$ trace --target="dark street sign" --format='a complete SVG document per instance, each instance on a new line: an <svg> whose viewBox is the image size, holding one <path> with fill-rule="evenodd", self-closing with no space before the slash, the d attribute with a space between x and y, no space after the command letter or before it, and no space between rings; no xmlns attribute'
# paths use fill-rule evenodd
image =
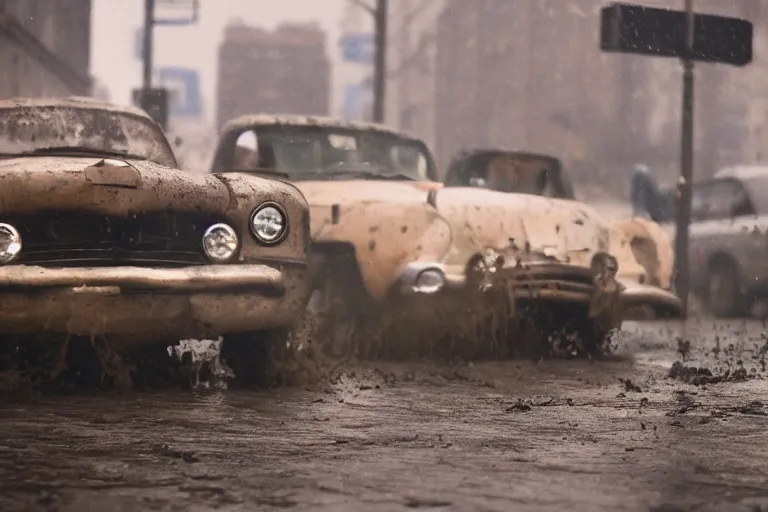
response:
<svg viewBox="0 0 768 512"><path fill-rule="evenodd" d="M168 128L168 90L163 88L154 88L150 89L133 89L133 100L135 105L142 109L156 122L165 130Z"/></svg>
<svg viewBox="0 0 768 512"><path fill-rule="evenodd" d="M741 19L712 15L694 14L694 42L692 55L688 55L686 41L686 12L631 4L615 3L601 9L601 23L600 46L602 51L667 57L688 58L698 61L723 63L739 66L744 66L752 61L752 52L753 26L751 22Z"/></svg>

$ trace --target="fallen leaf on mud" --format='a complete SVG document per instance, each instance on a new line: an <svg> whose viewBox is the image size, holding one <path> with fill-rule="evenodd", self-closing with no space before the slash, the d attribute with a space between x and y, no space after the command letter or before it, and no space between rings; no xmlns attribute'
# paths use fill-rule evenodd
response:
<svg viewBox="0 0 768 512"><path fill-rule="evenodd" d="M531 404L519 398L516 403L506 409L506 412L527 412L532 410Z"/></svg>
<svg viewBox="0 0 768 512"><path fill-rule="evenodd" d="M418 498L408 497L405 501L404 505L409 508L427 508L448 507L452 505L452 502L442 500L426 498Z"/></svg>

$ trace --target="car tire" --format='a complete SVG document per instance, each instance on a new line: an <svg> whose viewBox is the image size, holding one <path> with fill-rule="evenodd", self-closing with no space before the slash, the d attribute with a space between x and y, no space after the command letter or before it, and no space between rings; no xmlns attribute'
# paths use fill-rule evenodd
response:
<svg viewBox="0 0 768 512"><path fill-rule="evenodd" d="M273 329L253 333L235 334L224 335L220 351L220 360L234 372L234 380L233 384L237 387L255 387L263 389L271 389L282 385L282 377L280 371L281 357L289 337L289 329Z"/></svg>
<svg viewBox="0 0 768 512"><path fill-rule="evenodd" d="M722 318L732 317L745 312L744 297L739 284L740 280L737 265L733 262L729 260L721 260L714 263L710 269L707 283L706 298L707 306L709 310L715 317Z"/></svg>

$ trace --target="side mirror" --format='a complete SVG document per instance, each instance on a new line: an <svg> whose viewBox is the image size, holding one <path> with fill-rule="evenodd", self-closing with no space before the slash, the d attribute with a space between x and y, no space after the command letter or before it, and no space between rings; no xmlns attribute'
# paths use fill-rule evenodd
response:
<svg viewBox="0 0 768 512"><path fill-rule="evenodd" d="M174 146L177 148L181 147L183 143L183 139L179 136L176 136L174 139Z"/></svg>

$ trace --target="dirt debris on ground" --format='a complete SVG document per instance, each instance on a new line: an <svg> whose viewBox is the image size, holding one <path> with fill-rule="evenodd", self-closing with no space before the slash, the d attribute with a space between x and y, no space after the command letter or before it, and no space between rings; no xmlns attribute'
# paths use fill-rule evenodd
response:
<svg viewBox="0 0 768 512"><path fill-rule="evenodd" d="M649 335L634 337L631 325L621 338L616 357L601 361L582 360L413 362L326 362L315 381L267 391L233 389L211 384L189 386L185 389L33 396L25 401L0 403L0 510L286 510L407 510L411 509L488 510L753 510L768 503L764 458L768 455L767 408L763 401L768 385L760 370L761 326L698 327L690 322L682 327L656 323L635 326ZM226 369L214 365L198 370L226 378ZM683 360L676 338L692 340ZM185 361L194 367L215 351L206 352ZM723 377L727 378L691 385L702 376ZM743 366L747 379L732 376Z"/></svg>

